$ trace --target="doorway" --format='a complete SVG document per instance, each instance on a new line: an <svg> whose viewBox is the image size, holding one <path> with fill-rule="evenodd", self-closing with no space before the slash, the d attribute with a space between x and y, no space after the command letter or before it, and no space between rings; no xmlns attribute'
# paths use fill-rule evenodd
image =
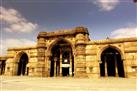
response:
<svg viewBox="0 0 137 91"><path fill-rule="evenodd" d="M123 62L121 58L121 54L115 49L110 47L106 49L102 52L101 56L100 71L100 76L103 76L101 77L106 76L111 76L116 77L117 76L121 77L125 77L124 70Z"/></svg>
<svg viewBox="0 0 137 91"><path fill-rule="evenodd" d="M63 67L62 70L62 76L69 76L69 67Z"/></svg>
<svg viewBox="0 0 137 91"><path fill-rule="evenodd" d="M17 74L18 76L21 75L28 75L27 68L28 61L28 57L26 53L23 53L21 57L20 58L18 65L18 70Z"/></svg>

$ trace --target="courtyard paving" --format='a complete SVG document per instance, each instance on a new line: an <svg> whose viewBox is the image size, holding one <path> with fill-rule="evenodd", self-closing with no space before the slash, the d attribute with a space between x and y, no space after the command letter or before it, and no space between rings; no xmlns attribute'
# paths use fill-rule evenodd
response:
<svg viewBox="0 0 137 91"><path fill-rule="evenodd" d="M97 78L99 79L91 78L78 78L64 77L60 78L62 77L47 78L29 77L11 77L1 76L0 83L0 91L137 91L137 79L133 78L128 79L126 78L115 78L111 77L107 78Z"/></svg>

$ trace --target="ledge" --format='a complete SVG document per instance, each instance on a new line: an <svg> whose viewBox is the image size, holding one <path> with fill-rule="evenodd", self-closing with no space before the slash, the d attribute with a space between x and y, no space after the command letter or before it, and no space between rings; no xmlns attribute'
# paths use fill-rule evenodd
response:
<svg viewBox="0 0 137 91"><path fill-rule="evenodd" d="M8 58L6 56L2 56L1 58L0 56L0 61L5 60Z"/></svg>
<svg viewBox="0 0 137 91"><path fill-rule="evenodd" d="M111 39L97 40L92 40L89 42L86 43L89 44L90 46L90 44L94 45L103 44L107 44L111 43L109 44L117 43L130 42L137 42L137 38L135 37L131 38L123 38Z"/></svg>
<svg viewBox="0 0 137 91"><path fill-rule="evenodd" d="M31 46L33 47L27 46L23 47L20 47L8 48L8 51L17 50L24 50L35 49L38 47L34 46L36 47Z"/></svg>
<svg viewBox="0 0 137 91"><path fill-rule="evenodd" d="M79 27L75 27L74 29L63 30L59 30L54 32L41 32L39 33L37 38L43 37L44 38L52 37L61 36L70 35L74 35L78 33L80 33L89 34L88 29L84 27L80 26Z"/></svg>

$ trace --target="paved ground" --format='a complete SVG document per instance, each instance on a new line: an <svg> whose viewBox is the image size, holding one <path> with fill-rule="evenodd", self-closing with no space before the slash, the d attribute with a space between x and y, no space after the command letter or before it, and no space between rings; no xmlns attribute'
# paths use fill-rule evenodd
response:
<svg viewBox="0 0 137 91"><path fill-rule="evenodd" d="M28 77L1 77L0 83L1 83L0 87L0 91L137 91L137 79L131 78L133 79L121 78L102 78L98 79L78 78L64 78L66 77L60 78L46 78Z"/></svg>

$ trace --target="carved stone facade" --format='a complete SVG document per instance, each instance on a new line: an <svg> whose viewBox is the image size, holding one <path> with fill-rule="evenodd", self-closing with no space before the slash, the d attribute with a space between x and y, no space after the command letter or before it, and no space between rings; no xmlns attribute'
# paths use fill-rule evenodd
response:
<svg viewBox="0 0 137 91"><path fill-rule="evenodd" d="M83 77L106 77L110 76L119 77L137 77L137 38L124 38L116 39L94 40L90 40L89 35L87 28L83 27L77 27L71 30L64 30L53 32L41 32L38 34L37 41L37 46L35 47L10 48L8 51L6 62L5 71L4 75L12 76L21 75L35 76L44 77L66 76Z"/></svg>

